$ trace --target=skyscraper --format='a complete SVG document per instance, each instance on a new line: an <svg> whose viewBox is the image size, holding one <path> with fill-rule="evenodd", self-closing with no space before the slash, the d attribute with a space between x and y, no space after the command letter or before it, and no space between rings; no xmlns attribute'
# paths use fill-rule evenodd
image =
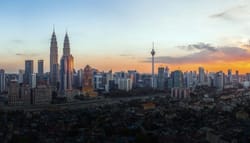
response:
<svg viewBox="0 0 250 143"><path fill-rule="evenodd" d="M204 68L203 67L199 67L199 75L198 80L200 85L203 85L205 81L205 75Z"/></svg>
<svg viewBox="0 0 250 143"><path fill-rule="evenodd" d="M57 86L57 82L59 81L58 78L59 80L59 76L58 67L59 69L58 62L58 49L56 37L54 29L53 32L50 45L50 84L53 86Z"/></svg>
<svg viewBox="0 0 250 143"><path fill-rule="evenodd" d="M231 85L233 79L232 76L232 69L228 69L228 81Z"/></svg>
<svg viewBox="0 0 250 143"><path fill-rule="evenodd" d="M21 83L23 83L24 79L24 77L25 71L21 69L20 68L18 75L18 81L19 85Z"/></svg>
<svg viewBox="0 0 250 143"><path fill-rule="evenodd" d="M6 90L6 86L5 77L5 71L2 69L0 69L0 92L2 92Z"/></svg>
<svg viewBox="0 0 250 143"><path fill-rule="evenodd" d="M235 77L236 83L239 83L239 71L237 69L235 72Z"/></svg>
<svg viewBox="0 0 250 143"><path fill-rule="evenodd" d="M152 82L151 80L152 84L152 88L155 88L155 81L154 68L154 58L155 52L154 47L154 43L153 43L151 52L152 58Z"/></svg>
<svg viewBox="0 0 250 143"><path fill-rule="evenodd" d="M223 90L224 86L224 73L221 71L220 71L216 73L215 76L215 87L220 90Z"/></svg>
<svg viewBox="0 0 250 143"><path fill-rule="evenodd" d="M31 85L29 85L33 88L37 87L36 86L36 74L34 73L32 74L31 75Z"/></svg>
<svg viewBox="0 0 250 143"><path fill-rule="evenodd" d="M158 81L157 79L158 84L157 82L158 89L163 90L164 90L165 86L165 68L163 67L158 67Z"/></svg>
<svg viewBox="0 0 250 143"><path fill-rule="evenodd" d="M31 87L32 81L32 75L34 70L33 65L33 60L25 60L25 66L24 81L22 81L26 84L29 84Z"/></svg>
<svg viewBox="0 0 250 143"><path fill-rule="evenodd" d="M70 45L69 40L67 32L64 39L63 55L60 62L60 91L63 92L70 90L72 90L73 71L73 57L70 53Z"/></svg>
<svg viewBox="0 0 250 143"><path fill-rule="evenodd" d="M183 87L183 75L182 71L178 70L174 71L171 73L171 77L173 80L173 84L172 82L173 87L178 87L179 88Z"/></svg>
<svg viewBox="0 0 250 143"><path fill-rule="evenodd" d="M44 73L44 61L42 60L38 60L38 75L43 75Z"/></svg>

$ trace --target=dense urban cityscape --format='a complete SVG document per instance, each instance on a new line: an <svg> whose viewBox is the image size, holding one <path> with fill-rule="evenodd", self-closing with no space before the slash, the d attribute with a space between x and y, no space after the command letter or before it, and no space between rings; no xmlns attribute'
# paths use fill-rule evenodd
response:
<svg viewBox="0 0 250 143"><path fill-rule="evenodd" d="M197 71L186 71L176 70L172 71L166 66L159 66L156 75L155 72L154 56L156 52L153 45L151 53L152 59L152 73L148 74L140 73L135 70L122 71L113 73L112 70L104 72L87 65L82 69L78 70L74 69L74 59L70 52L70 45L68 33L65 34L63 50L63 54L59 65L58 60L58 48L55 30L53 30L50 45L50 72L44 74L44 62L42 59L37 61L37 73L34 73L34 61L31 59L25 60L25 70L21 69L15 74L6 74L4 69L0 69L1 112L0 121L0 139L4 142L49 142L47 143L61 142L160 142L225 143L245 143L250 141L250 126L249 122L250 104L250 73L243 75L236 70L234 74L231 68L227 73L221 71L215 72L207 72L203 67L199 67Z"/></svg>
<svg viewBox="0 0 250 143"><path fill-rule="evenodd" d="M1 32L0 42L0 143L250 143L250 137L250 31L249 27L250 0L173 1L169 0L78 0L70 1L64 0L22 0L0 1Z"/></svg>

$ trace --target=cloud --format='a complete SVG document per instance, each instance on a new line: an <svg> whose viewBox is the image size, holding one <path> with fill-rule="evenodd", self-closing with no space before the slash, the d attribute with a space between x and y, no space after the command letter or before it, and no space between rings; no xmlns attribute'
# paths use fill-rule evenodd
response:
<svg viewBox="0 0 250 143"><path fill-rule="evenodd" d="M241 47L248 48L250 48L250 41L249 39L248 44L242 44Z"/></svg>
<svg viewBox="0 0 250 143"><path fill-rule="evenodd" d="M217 49L209 44L203 43L199 43L197 44L193 44L186 46L179 46L179 48L184 49L189 51L198 50L204 50L213 51L217 51L215 50Z"/></svg>
<svg viewBox="0 0 250 143"><path fill-rule="evenodd" d="M169 56L163 56L155 57L155 62L158 63L177 64L203 64L210 63L223 62L227 62L242 61L250 58L250 53L247 49L243 49L238 47L221 47L215 48L214 46L214 50L207 50L206 48L198 52L193 53L186 55L177 57ZM147 58L146 61L147 62L151 62L151 58Z"/></svg>
<svg viewBox="0 0 250 143"><path fill-rule="evenodd" d="M245 20L249 18L249 10L248 5L237 5L239 6L232 7L221 12L213 14L209 16L211 18L218 19L231 20L229 21L240 20Z"/></svg>
<svg viewBox="0 0 250 143"><path fill-rule="evenodd" d="M133 55L125 54L120 54L121 57L129 57Z"/></svg>
<svg viewBox="0 0 250 143"><path fill-rule="evenodd" d="M34 53L28 54L20 53L16 53L16 56L29 57L35 57L39 55L39 54Z"/></svg>
<svg viewBox="0 0 250 143"><path fill-rule="evenodd" d="M135 56L134 55L126 54L122 54L118 55L121 57L125 57L131 59L135 59Z"/></svg>

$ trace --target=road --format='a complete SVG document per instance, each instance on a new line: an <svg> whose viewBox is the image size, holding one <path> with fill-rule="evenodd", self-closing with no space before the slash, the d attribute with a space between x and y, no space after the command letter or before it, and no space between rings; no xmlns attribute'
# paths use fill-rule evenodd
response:
<svg viewBox="0 0 250 143"><path fill-rule="evenodd" d="M114 104L122 102L128 102L134 100L139 100L152 99L158 96L166 96L162 94L154 94L156 95L138 96L125 97L107 98L93 99L81 101L80 100L76 100L62 104L57 104L39 105L35 105L17 106L6 106L0 107L0 110L7 111L14 111L18 110L29 111L50 110L53 110L78 109L90 107L99 106L107 104Z"/></svg>

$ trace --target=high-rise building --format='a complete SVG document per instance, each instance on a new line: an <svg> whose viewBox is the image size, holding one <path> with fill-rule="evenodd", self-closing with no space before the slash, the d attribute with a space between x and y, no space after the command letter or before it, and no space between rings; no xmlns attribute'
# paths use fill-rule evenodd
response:
<svg viewBox="0 0 250 143"><path fill-rule="evenodd" d="M239 78L239 71L237 70L236 69L235 76L236 83L239 83L240 79Z"/></svg>
<svg viewBox="0 0 250 143"><path fill-rule="evenodd" d="M64 41L63 54L63 55L61 59L60 66L60 91L63 92L67 91L72 90L73 73L73 57L70 53L70 45L69 41L68 34L66 33Z"/></svg>
<svg viewBox="0 0 250 143"><path fill-rule="evenodd" d="M22 97L20 93L21 90L19 89L19 85L17 81L11 80L13 81L10 81L8 89L8 104L11 105L22 105L23 103Z"/></svg>
<svg viewBox="0 0 250 143"><path fill-rule="evenodd" d="M51 92L51 87L47 85L38 85L37 87L33 89L33 104L50 104L50 103L52 99Z"/></svg>
<svg viewBox="0 0 250 143"><path fill-rule="evenodd" d="M40 76L44 74L44 61L42 60L38 60L38 75Z"/></svg>
<svg viewBox="0 0 250 143"><path fill-rule="evenodd" d="M59 73L58 70L59 72L58 68L59 70L58 59L58 50L57 41L54 29L53 32L50 45L50 84L55 87L57 87L57 84L59 80Z"/></svg>
<svg viewBox="0 0 250 143"><path fill-rule="evenodd" d="M108 92L113 89L112 85L110 84L114 83L112 71L111 69L110 71L106 73L106 83L105 88L106 92Z"/></svg>
<svg viewBox="0 0 250 143"><path fill-rule="evenodd" d="M93 73L93 69L88 65L86 66L85 67L83 71L83 90L84 92L93 91L94 89L93 84L94 86L93 81L93 75L94 77Z"/></svg>
<svg viewBox="0 0 250 143"><path fill-rule="evenodd" d="M5 71L2 69L0 69L0 92L4 92L6 89L5 75Z"/></svg>
<svg viewBox="0 0 250 143"><path fill-rule="evenodd" d="M139 77L138 72L135 70L128 70L128 77L130 77L132 81L132 86L135 87L136 87L137 82L138 84Z"/></svg>
<svg viewBox="0 0 250 143"><path fill-rule="evenodd" d="M152 88L153 88L157 87L155 85L155 81L154 68L154 57L155 53L154 46L154 42L153 45L151 52L152 58L152 82L151 80L152 84Z"/></svg>
<svg viewBox="0 0 250 143"><path fill-rule="evenodd" d="M129 78L118 78L118 89L128 91L132 90L132 80Z"/></svg>
<svg viewBox="0 0 250 143"><path fill-rule="evenodd" d="M232 83L233 80L232 71L231 69L228 69L228 76L227 74L228 78L228 82L231 83Z"/></svg>
<svg viewBox="0 0 250 143"><path fill-rule="evenodd" d="M78 87L81 87L82 89L83 85L83 69L79 69L81 70L78 70L77 75L78 73Z"/></svg>
<svg viewBox="0 0 250 143"><path fill-rule="evenodd" d="M178 70L175 70L177 71L173 71L171 74L171 78L173 79L173 85L172 83L173 87L183 87L183 75L182 71Z"/></svg>
<svg viewBox="0 0 250 143"><path fill-rule="evenodd" d="M34 88L36 87L36 75L37 74L33 73L31 75L31 87Z"/></svg>
<svg viewBox="0 0 250 143"><path fill-rule="evenodd" d="M20 68L18 75L18 83L20 83L18 84L23 83L24 79L24 75L25 71L21 69Z"/></svg>
<svg viewBox="0 0 250 143"><path fill-rule="evenodd" d="M189 88L194 87L194 84L193 73L191 70L189 73L188 71L185 75L185 87Z"/></svg>
<svg viewBox="0 0 250 143"><path fill-rule="evenodd" d="M157 82L158 89L163 90L164 90L165 86L165 68L163 67L159 67L158 70L158 81L157 79L158 84Z"/></svg>
<svg viewBox="0 0 250 143"><path fill-rule="evenodd" d="M9 84L10 84L8 90L8 104L11 105L28 105L32 104L33 100L32 102L31 93L30 86L28 85L19 85L17 80L11 80Z"/></svg>
<svg viewBox="0 0 250 143"><path fill-rule="evenodd" d="M97 70L92 68L88 65L86 66L85 67L83 71L83 91L85 95L92 96L96 96L97 94L94 90L94 73L98 71Z"/></svg>
<svg viewBox="0 0 250 143"><path fill-rule="evenodd" d="M93 81L94 85L94 89L97 91L99 91L103 90L103 92L105 88L104 81L104 76L103 75L105 74L98 72L100 73L96 73L93 78L94 78Z"/></svg>
<svg viewBox="0 0 250 143"><path fill-rule="evenodd" d="M29 84L31 87L32 83L32 75L34 70L33 66L34 68L33 64L33 60L26 60L25 63L25 69L24 78L24 82L25 84Z"/></svg>
<svg viewBox="0 0 250 143"><path fill-rule="evenodd" d="M221 70L219 73L218 71L215 75L215 87L220 90L223 90L224 86L224 74Z"/></svg>
<svg viewBox="0 0 250 143"><path fill-rule="evenodd" d="M204 68L203 67L199 67L199 74L198 81L200 85L203 85L205 82L205 75Z"/></svg>

